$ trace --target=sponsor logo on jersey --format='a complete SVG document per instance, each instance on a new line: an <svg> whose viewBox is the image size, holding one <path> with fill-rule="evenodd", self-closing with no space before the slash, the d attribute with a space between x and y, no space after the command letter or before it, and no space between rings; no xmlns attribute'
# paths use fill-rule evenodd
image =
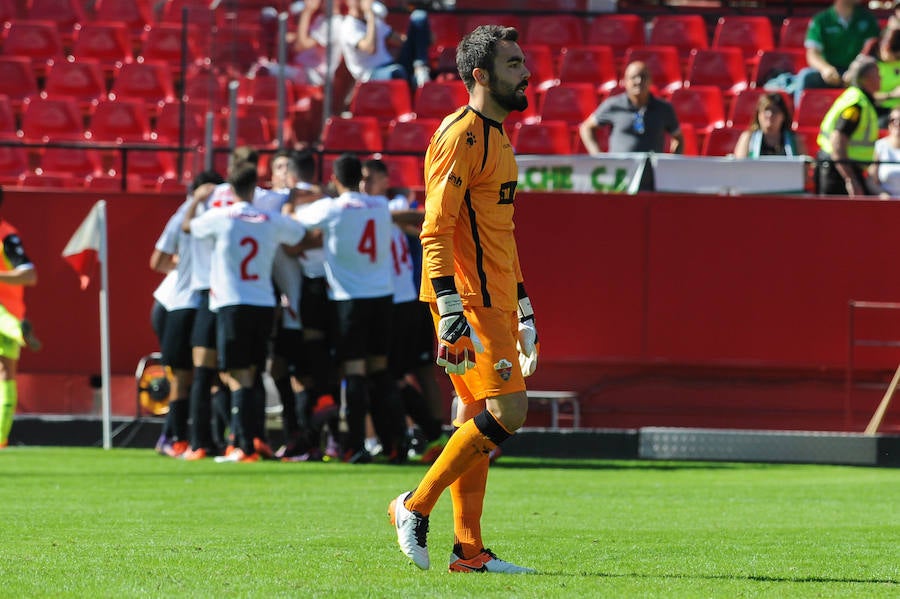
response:
<svg viewBox="0 0 900 599"><path fill-rule="evenodd" d="M462 186L463 182L462 178L455 174L456 173L451 172L448 176L448 181L456 187L458 188Z"/></svg>
<svg viewBox="0 0 900 599"><path fill-rule="evenodd" d="M500 185L499 192L499 199L498 204L513 204L517 185L517 181L509 181Z"/></svg>
<svg viewBox="0 0 900 599"><path fill-rule="evenodd" d="M508 381L511 375L512 367L512 363L508 360L502 359L493 365L493 367L503 381Z"/></svg>

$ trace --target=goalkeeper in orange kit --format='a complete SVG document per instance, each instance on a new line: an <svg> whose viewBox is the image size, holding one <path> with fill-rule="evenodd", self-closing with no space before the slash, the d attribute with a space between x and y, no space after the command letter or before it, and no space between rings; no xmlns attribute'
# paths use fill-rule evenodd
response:
<svg viewBox="0 0 900 599"><path fill-rule="evenodd" d="M458 427L442 453L413 491L403 493L391 502L389 511L402 551L422 570L431 567L427 546L428 517L442 492L449 486L453 504L455 543L449 565L450 572L526 573L534 571L499 559L483 544L480 527L490 452L513 434L525 421L528 402L523 378L534 372L539 352L531 302L526 294L514 236L513 213L518 170L512 148L501 123L510 112L527 108L526 88L530 77L515 29L492 25L479 27L462 39L457 49L457 67L470 95L469 103L444 119L431 141L425 159L426 183L425 218L422 231L423 265L421 300L430 303L438 339L437 364L445 368L461 401L454 423Z"/></svg>

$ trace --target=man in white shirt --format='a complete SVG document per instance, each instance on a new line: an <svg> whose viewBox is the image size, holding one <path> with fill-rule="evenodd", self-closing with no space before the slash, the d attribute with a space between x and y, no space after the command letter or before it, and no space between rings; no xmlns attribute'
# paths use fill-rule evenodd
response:
<svg viewBox="0 0 900 599"><path fill-rule="evenodd" d="M160 333L161 362L172 372L171 399L164 429L164 437L158 445L158 452L171 457L180 457L189 450L188 424L191 406L189 401L194 369L192 358L191 333L200 299L200 295L192 289L193 255L190 248L191 238L181 227L185 212L192 201L190 195L170 218L156 244L150 259L150 268L166 275L171 284L162 283L154 294L155 299L167 311ZM192 183L191 193L205 183L217 184L222 182L222 177L213 171L202 172ZM209 414L206 414L206 426L209 427Z"/></svg>
<svg viewBox="0 0 900 599"><path fill-rule="evenodd" d="M396 397L392 392L393 382L387 368L393 288L391 269L391 239L392 221L386 198L369 196L358 191L362 175L362 166L358 156L344 153L334 163L332 180L340 195L336 198L323 198L310 205L296 217L305 227L321 229L324 235L325 269L335 328L335 352L343 374L343 407L348 431L343 441L342 460L353 463L365 463L372 459L364 448L365 434L365 416L371 407L373 420L396 412ZM401 443L405 430L401 426L398 439L387 439L388 443ZM368 389L370 382L372 396L370 406Z"/></svg>
<svg viewBox="0 0 900 599"><path fill-rule="evenodd" d="M250 205L256 188L257 172L255 165L245 165L236 169L228 178L239 201L231 206L210 209L199 217L193 217L199 202L195 200L187 210L183 226L197 239L214 239L210 278L210 310L217 312L216 335L219 371L232 393L232 410L236 415L235 448L223 461L253 462L261 459L254 445L254 439L259 437L258 424L251 406L257 374L264 363L268 338L272 327L275 299L271 276L275 253L282 244L292 247L292 251L299 251L299 244L305 235L305 228L283 215L257 211Z"/></svg>
<svg viewBox="0 0 900 599"><path fill-rule="evenodd" d="M384 20L386 10L383 5L372 0L347 0L348 12L341 25L340 41L343 49L343 56L346 67L358 82L373 80L402 79L408 80L413 88L422 86L430 77L428 50L432 39L426 11L416 10L411 13L407 34L396 33ZM391 53L389 47L399 47L397 57Z"/></svg>

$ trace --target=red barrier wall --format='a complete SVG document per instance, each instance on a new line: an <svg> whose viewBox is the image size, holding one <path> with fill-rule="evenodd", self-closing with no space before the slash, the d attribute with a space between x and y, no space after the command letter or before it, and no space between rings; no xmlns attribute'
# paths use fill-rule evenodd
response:
<svg viewBox="0 0 900 599"><path fill-rule="evenodd" d="M741 377L771 379L773 371L820 373L831 381L840 380L847 358L847 304L850 299L891 301L900 299L900 279L892 270L900 213L900 203L784 197L718 197L653 194L638 196L562 194L520 194L517 203L517 238L528 289L533 299L542 343L542 361L530 387L585 390L622 373L739 372ZM2 215L20 229L26 248L39 269L40 285L27 291L28 312L45 344L43 352L22 355L22 411L76 411L93 407L93 393L87 385L88 375L99 372L98 289L96 277L87 291L80 292L76 275L61 258L61 250L97 198L97 194L7 191ZM183 198L177 195L107 194L110 238L110 297L115 413L134 412L133 372L138 359L158 346L148 323L152 292L161 279L146 264L159 231ZM900 357L897 351L862 350L857 359L863 369L893 369ZM875 316L868 328L900 340L900 313ZM831 406L842 399L831 388L826 402ZM673 403L699 394L672 393ZM658 379L651 393L660 398ZM807 402L822 400L812 393ZM602 396L596 410L604 412Z"/></svg>

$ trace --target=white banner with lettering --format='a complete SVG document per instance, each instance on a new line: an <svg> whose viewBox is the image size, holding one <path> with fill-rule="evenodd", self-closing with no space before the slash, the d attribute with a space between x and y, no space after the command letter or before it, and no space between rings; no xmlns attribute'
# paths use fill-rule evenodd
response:
<svg viewBox="0 0 900 599"><path fill-rule="evenodd" d="M746 160L721 157L701 157L664 154L654 154L649 157L654 174L656 191L734 195L738 194L803 193L805 185L807 157L781 157L769 156Z"/></svg>
<svg viewBox="0 0 900 599"><path fill-rule="evenodd" d="M518 156L519 179L517 187L518 191L561 191L589 193L594 192L609 192L636 193L645 167L647 155L642 153L610 153L600 157L585 155L536 155Z"/></svg>

